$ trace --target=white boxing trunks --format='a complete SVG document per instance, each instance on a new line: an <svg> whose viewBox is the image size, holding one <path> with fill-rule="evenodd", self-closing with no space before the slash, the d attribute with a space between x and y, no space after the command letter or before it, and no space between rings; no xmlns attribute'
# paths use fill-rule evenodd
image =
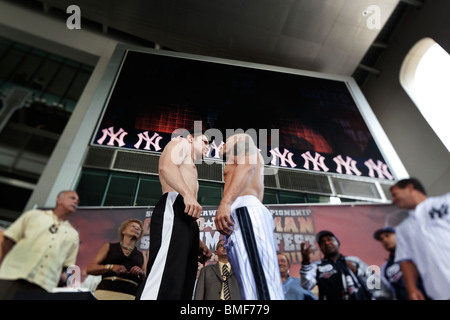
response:
<svg viewBox="0 0 450 320"><path fill-rule="evenodd" d="M231 210L231 216L234 222L234 230L226 240L225 246L227 251L228 258L239 284L241 296L243 300L284 300L284 296L273 234L274 227L272 214L256 197L249 195L245 195L237 198L232 205Z"/></svg>

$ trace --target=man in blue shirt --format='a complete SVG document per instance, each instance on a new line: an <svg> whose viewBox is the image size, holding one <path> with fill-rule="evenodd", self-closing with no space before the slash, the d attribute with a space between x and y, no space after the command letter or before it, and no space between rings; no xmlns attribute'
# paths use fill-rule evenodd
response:
<svg viewBox="0 0 450 320"><path fill-rule="evenodd" d="M283 285L283 289L285 298L285 300L318 300L318 298L310 291L303 288L300 284L300 279L298 278L289 276L290 263L286 255L282 254L283 253L278 253L278 260L281 277Z"/></svg>

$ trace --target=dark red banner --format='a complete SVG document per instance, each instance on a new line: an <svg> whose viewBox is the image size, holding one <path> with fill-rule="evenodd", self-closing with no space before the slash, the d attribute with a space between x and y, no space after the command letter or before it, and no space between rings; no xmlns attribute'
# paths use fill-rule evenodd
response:
<svg viewBox="0 0 450 320"><path fill-rule="evenodd" d="M331 231L338 237L341 244L340 253L349 256L357 256L369 265L381 266L388 254L382 247L380 243L373 238L374 231L386 225L397 226L404 217L404 213L392 205L374 204L360 204L358 205L269 205L268 209L272 212L274 220L274 235L277 251L285 253L290 257L291 263L290 276L298 277L301 264L300 243L307 240L317 246L315 242L315 235L318 231L326 229ZM137 247L148 257L149 241L149 230L152 208L133 207L119 208L84 208L80 207L77 213L72 216L71 221L73 225L80 233L80 248L77 261L82 273L82 279L86 278L86 267L99 249L106 242L115 242L119 241L118 229L121 223L130 218L137 218L142 220L144 224L144 235ZM201 239L213 253L221 235L215 230L214 219L217 207L204 207L202 215L198 221ZM315 250L314 259L320 259L320 250ZM215 262L216 257L214 255L210 263Z"/></svg>

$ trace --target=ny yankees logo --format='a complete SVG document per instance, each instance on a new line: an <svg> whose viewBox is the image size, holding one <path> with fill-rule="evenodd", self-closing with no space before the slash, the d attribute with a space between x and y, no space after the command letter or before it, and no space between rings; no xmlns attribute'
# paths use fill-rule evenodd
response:
<svg viewBox="0 0 450 320"><path fill-rule="evenodd" d="M435 218L435 214L436 215L440 218L442 218L446 215L448 214L448 205L446 204L442 204L441 208L437 208L437 209L433 207L429 212L430 217L433 219Z"/></svg>

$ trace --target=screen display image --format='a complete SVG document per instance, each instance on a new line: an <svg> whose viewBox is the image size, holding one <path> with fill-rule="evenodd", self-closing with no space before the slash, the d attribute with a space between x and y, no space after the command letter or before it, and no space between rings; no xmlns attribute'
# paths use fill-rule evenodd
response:
<svg viewBox="0 0 450 320"><path fill-rule="evenodd" d="M240 129L245 132L256 132L258 139L265 139L264 144L259 140L257 144L267 146L267 150L260 150L269 159L267 164L288 168L388 179L395 179L362 116L346 82L288 72L291 69L275 70L214 61L188 58L178 56L126 50L105 106L104 112L91 144L159 153L170 140L175 129L194 129L194 124L203 131L214 129L222 133L222 137L215 137L208 157L218 158L217 148L228 133Z"/></svg>

